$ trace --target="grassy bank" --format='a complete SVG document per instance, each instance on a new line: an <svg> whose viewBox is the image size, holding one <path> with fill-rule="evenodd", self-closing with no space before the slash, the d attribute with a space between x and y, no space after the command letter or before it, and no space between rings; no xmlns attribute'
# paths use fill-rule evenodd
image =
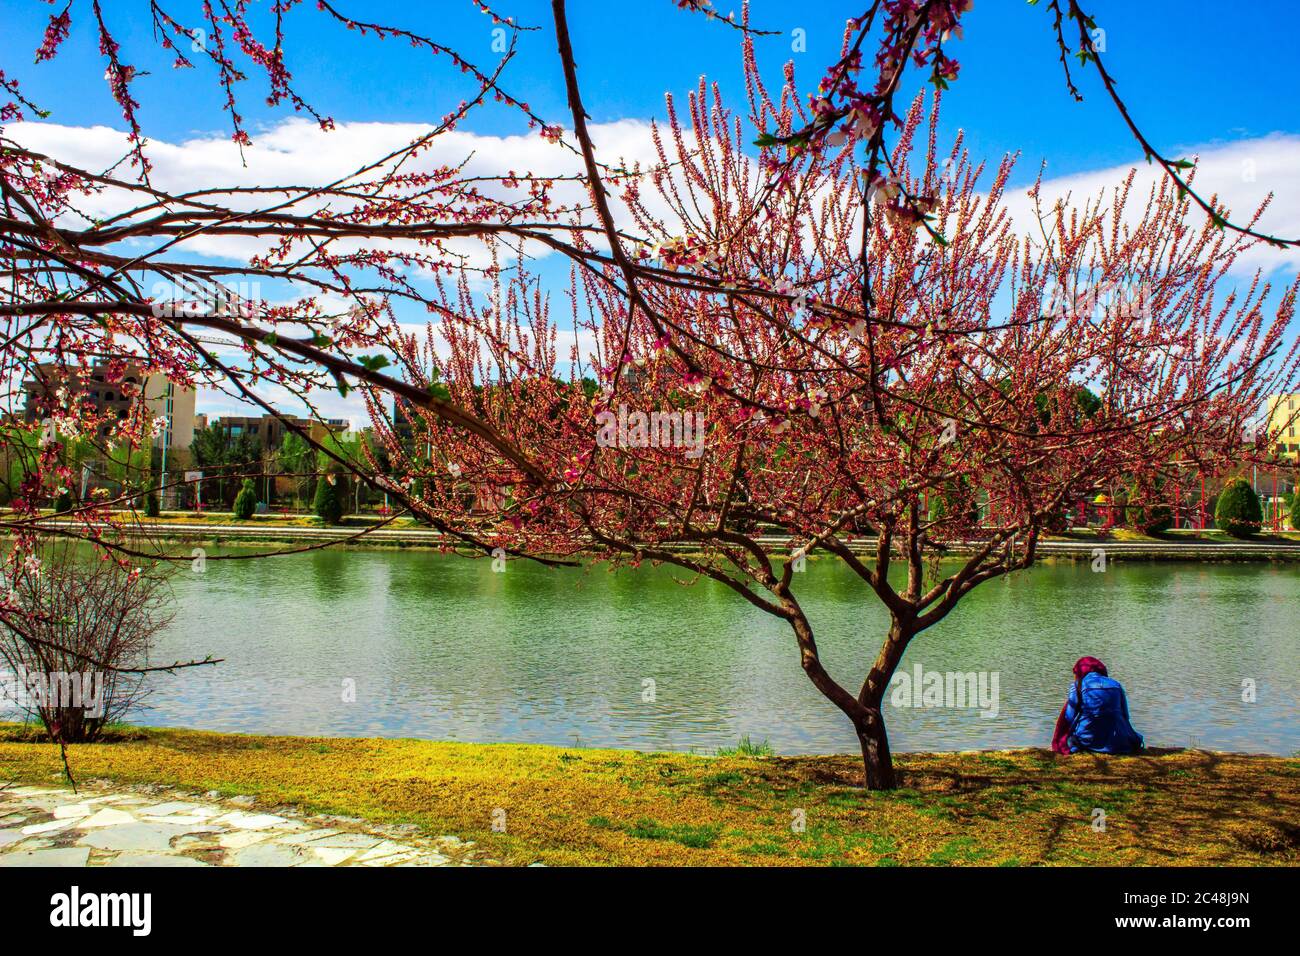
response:
<svg viewBox="0 0 1300 956"><path fill-rule="evenodd" d="M903 790L871 795L853 786L862 774L856 757L718 757L502 744L482 745L403 740L270 737L145 729L113 743L69 747L71 764L78 777L255 795L259 806L292 805L308 811L418 824L433 834L452 834L478 841L490 855L512 863L696 865L847 864L878 865L992 865L1295 864L1300 858L1300 759L1188 752L1127 758L1057 757L1043 750L899 756ZM11 726L0 728L0 780L50 784L61 776L57 750ZM1092 828L1094 807L1106 811L1105 833ZM497 808L505 810L506 833L491 829ZM804 832L791 826L802 815Z"/></svg>

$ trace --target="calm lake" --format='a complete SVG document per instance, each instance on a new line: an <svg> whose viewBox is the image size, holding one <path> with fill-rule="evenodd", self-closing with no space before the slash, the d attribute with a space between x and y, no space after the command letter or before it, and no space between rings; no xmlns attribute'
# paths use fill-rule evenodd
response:
<svg viewBox="0 0 1300 956"><path fill-rule="evenodd" d="M176 617L157 649L155 662L215 655L225 663L158 678L139 722L229 731L315 735L407 736L451 740L711 751L748 735L782 753L856 751L850 725L805 679L790 629L709 580L683 585L670 570L554 570L515 560L495 574L489 562L411 551L331 551L259 560L209 562L201 575L183 564L175 579ZM1088 562L1059 562L979 587L946 621L917 638L902 663L907 671L997 672L997 716L982 716L977 707L889 707L891 743L899 751L1047 745L1077 656L1099 656L1128 690L1133 723L1150 744L1289 754L1300 750L1300 568L1293 565L1112 564L1106 573L1093 573ZM835 560L811 560L796 582L830 672L855 691L877 650L887 619L866 587ZM1256 699L1243 701L1243 683L1252 681Z"/></svg>

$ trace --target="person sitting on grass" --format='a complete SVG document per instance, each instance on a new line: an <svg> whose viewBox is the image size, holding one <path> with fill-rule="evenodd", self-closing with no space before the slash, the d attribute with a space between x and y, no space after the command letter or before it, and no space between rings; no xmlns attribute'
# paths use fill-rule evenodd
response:
<svg viewBox="0 0 1300 956"><path fill-rule="evenodd" d="M1125 691L1119 682L1109 677L1105 665L1096 657L1084 656L1077 661L1073 669L1075 679L1057 721L1053 736L1052 749L1061 754L1088 752L1112 754L1128 754L1140 751L1144 746L1144 739L1131 725Z"/></svg>

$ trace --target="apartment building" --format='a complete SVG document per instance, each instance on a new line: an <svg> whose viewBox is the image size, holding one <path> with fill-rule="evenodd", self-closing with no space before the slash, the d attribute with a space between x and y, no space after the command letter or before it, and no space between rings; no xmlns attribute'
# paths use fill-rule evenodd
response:
<svg viewBox="0 0 1300 956"><path fill-rule="evenodd" d="M143 403L150 418L160 424L155 431L154 447L179 450L188 449L193 439L196 421L196 393L194 389L178 387L161 373L145 374L139 366L128 366L120 377L112 376L108 362L97 362L82 374L80 368L73 374L53 363L44 363L36 368L34 376L24 382L25 402L24 417L29 423L46 415L60 387L68 390L69 399L89 400L98 414L108 414L117 419L126 419L135 403ZM101 437L106 437L112 425L106 423L101 429Z"/></svg>
<svg viewBox="0 0 1300 956"><path fill-rule="evenodd" d="M247 434L256 439L264 450L278 449L290 430L284 419L268 414L261 416L222 416L212 422L212 427L221 429L231 436ZM284 418L299 428L307 431L314 440L319 441L327 434L341 434L349 429L349 421L342 419L329 419L322 421L290 416Z"/></svg>
<svg viewBox="0 0 1300 956"><path fill-rule="evenodd" d="M1280 431L1274 446L1274 450L1278 458L1300 464L1300 393L1270 395L1268 400L1266 418L1270 435Z"/></svg>

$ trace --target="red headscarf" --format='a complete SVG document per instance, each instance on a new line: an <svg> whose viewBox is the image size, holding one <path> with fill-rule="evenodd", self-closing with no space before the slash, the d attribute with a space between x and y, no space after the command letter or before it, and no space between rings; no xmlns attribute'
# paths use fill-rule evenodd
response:
<svg viewBox="0 0 1300 956"><path fill-rule="evenodd" d="M1057 753L1070 754L1068 739L1072 726L1072 722L1066 720L1066 707L1064 704L1053 731L1052 750ZM1103 662L1093 656L1084 656L1079 659L1072 668L1077 682L1081 682L1086 674L1095 672L1108 677L1107 669Z"/></svg>
<svg viewBox="0 0 1300 956"><path fill-rule="evenodd" d="M1088 656L1083 656L1075 664L1073 668L1073 672L1077 679L1081 679L1088 673L1093 672L1097 672L1104 676L1108 676L1107 669L1103 662L1094 657Z"/></svg>

